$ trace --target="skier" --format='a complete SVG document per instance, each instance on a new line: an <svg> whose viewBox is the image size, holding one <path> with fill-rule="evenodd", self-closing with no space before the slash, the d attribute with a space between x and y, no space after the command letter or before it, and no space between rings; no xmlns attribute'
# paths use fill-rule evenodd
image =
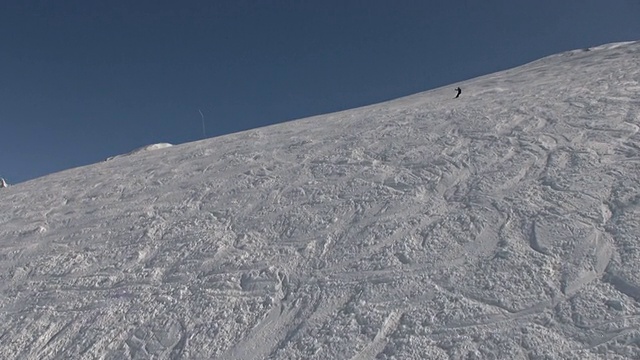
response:
<svg viewBox="0 0 640 360"><path fill-rule="evenodd" d="M456 98L458 98L460 95L462 91L460 87L456 87L458 88L454 89L458 92L457 93L455 97Z"/></svg>
<svg viewBox="0 0 640 360"><path fill-rule="evenodd" d="M8 187L8 185L5 180L4 178L0 178L0 188L4 188Z"/></svg>

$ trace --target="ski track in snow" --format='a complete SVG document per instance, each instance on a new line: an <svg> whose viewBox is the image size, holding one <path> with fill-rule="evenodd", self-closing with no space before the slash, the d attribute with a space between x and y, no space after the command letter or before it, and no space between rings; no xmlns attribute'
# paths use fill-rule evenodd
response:
<svg viewBox="0 0 640 360"><path fill-rule="evenodd" d="M514 69L462 82L463 96L454 100L453 85L380 104L196 142L111 158L108 162L62 172L0 190L0 359L567 359L640 358L640 194L640 42L608 45L554 55Z"/></svg>

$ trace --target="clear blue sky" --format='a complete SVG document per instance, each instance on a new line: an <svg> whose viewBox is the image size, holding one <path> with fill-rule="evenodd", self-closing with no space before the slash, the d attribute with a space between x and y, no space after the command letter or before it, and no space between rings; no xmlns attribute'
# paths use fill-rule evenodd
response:
<svg viewBox="0 0 640 360"><path fill-rule="evenodd" d="M205 115L207 138L303 117L366 105L450 84L453 91L456 82L520 65L553 53L619 41L640 40L640 0L456 0L359 0L197 0L0 0L0 175L13 184L67 168L89 164L157 142L183 143L203 138L199 108Z"/></svg>

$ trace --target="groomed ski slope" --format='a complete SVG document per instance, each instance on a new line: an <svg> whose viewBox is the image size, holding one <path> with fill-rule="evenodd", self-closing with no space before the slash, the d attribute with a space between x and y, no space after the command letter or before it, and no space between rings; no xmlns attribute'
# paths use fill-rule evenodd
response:
<svg viewBox="0 0 640 360"><path fill-rule="evenodd" d="M554 55L517 68L384 103L187 144L139 152L0 189L0 359L614 359L640 359L640 42L607 45ZM453 99L457 85L464 91L459 99Z"/></svg>

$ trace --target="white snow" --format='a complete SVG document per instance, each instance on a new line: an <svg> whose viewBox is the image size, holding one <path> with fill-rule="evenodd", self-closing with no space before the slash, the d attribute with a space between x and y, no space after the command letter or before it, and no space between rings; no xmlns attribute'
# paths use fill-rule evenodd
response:
<svg viewBox="0 0 640 360"><path fill-rule="evenodd" d="M142 152L152 151L155 150L162 149L173 146L173 144L167 143L156 143L158 144L153 144L141 147L134 150L128 153L107 158L106 161L109 161L119 157L128 156Z"/></svg>
<svg viewBox="0 0 640 360"><path fill-rule="evenodd" d="M551 56L520 67L389 102L182 145L143 152L17 184L0 191L0 359L639 359L640 347L640 42L607 45ZM460 99L453 99L458 84L463 90Z"/></svg>

